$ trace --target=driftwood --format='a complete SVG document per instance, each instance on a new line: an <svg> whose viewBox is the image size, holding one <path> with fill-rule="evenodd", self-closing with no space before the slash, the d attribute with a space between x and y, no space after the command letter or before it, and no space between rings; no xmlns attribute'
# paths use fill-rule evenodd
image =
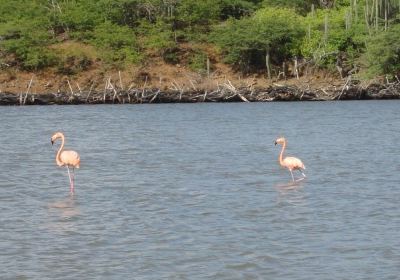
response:
<svg viewBox="0 0 400 280"><path fill-rule="evenodd" d="M323 88L316 90L309 89L305 90L294 86L275 85L267 88L260 88L248 87L236 88L228 81L212 91L197 89L195 86L190 89L184 89L174 81L171 88L167 90L161 90L157 88L136 88L130 87L125 91L122 86L118 90L109 80L104 91L94 91L93 84L87 92L80 90L74 92L70 86L70 92L62 92L37 94L29 93L29 88L26 93L17 94L5 92L0 92L0 105L31 105L72 104L123 104L127 103L131 104L146 103L184 103L207 102L260 102L283 101L313 101L346 100L387 99L400 99L400 82L389 84L371 84L365 87L357 84L353 84L348 79L342 88ZM23 99L21 95L25 95Z"/></svg>

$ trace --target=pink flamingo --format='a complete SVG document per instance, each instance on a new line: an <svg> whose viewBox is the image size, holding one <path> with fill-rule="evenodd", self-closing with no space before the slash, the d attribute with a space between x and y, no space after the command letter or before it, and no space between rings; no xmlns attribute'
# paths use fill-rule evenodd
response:
<svg viewBox="0 0 400 280"><path fill-rule="evenodd" d="M304 179L306 176L303 172L306 168L301 160L295 157L287 157L283 158L283 154L286 147L286 138L282 137L277 139L276 138L275 145L280 144L282 145L282 149L279 156L279 162L282 167L286 168L290 171L292 178L293 182L295 182L292 170L299 170L301 173Z"/></svg>
<svg viewBox="0 0 400 280"><path fill-rule="evenodd" d="M61 138L62 143L57 153L56 158L56 164L61 167L62 166L66 166L68 171L68 174L70 182L70 191L72 195L74 192L74 169L80 167L80 157L78 153L74 151L70 150L63 150L64 146L65 140L64 134L60 132L56 132L51 138L51 140L52 146L56 140ZM69 167L72 167L72 177L71 175Z"/></svg>

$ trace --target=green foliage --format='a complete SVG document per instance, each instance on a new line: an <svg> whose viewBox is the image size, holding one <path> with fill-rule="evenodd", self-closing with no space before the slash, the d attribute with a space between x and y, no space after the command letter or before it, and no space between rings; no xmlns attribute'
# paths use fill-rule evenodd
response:
<svg viewBox="0 0 400 280"><path fill-rule="evenodd" d="M220 2L219 17L220 19L225 20L232 17L233 18L240 19L241 17L250 15L252 12L256 10L256 8L255 1L235 0L221 0Z"/></svg>
<svg viewBox="0 0 400 280"><path fill-rule="evenodd" d="M61 4L60 8L62 12L56 8L51 10L51 16L54 30L56 34L66 32L73 38L81 40L89 39L91 37L92 33L96 26L104 22L104 17L98 11L98 7L91 1L66 1Z"/></svg>
<svg viewBox="0 0 400 280"><path fill-rule="evenodd" d="M114 23L121 25L126 25L131 27L138 26L140 21L144 19L151 21L155 20L160 14L162 10L163 6L163 0L99 0L96 4L97 8L101 11L105 19L109 20Z"/></svg>
<svg viewBox="0 0 400 280"><path fill-rule="evenodd" d="M154 23L151 23L147 21L142 21L139 28L137 30L140 35L144 37L143 44L144 47L150 49L154 49L158 51L163 51L163 50L176 47L177 45L174 39L174 34L171 24L165 23L159 20Z"/></svg>
<svg viewBox="0 0 400 280"><path fill-rule="evenodd" d="M346 30L346 14L348 17L348 8L339 8L341 9L327 10L318 10L313 14L308 14L304 21L307 26L307 34L303 39L301 46L301 54L305 57L312 57L317 64L324 67L333 69L339 52L346 53L348 58L350 59L349 63L353 63L358 55L363 49L365 40L368 35L368 31L361 19L358 21L349 22Z"/></svg>
<svg viewBox="0 0 400 280"><path fill-rule="evenodd" d="M398 0L379 1L388 5L379 5L378 19L372 6L372 0L219 0L43 0L0 0L0 58L21 69L32 70L55 66L60 72L74 74L87 69L96 60L100 59L105 66L122 67L129 64L141 62L148 55L160 55L167 63L180 63L187 61L189 67L197 71L203 71L205 66L204 52L198 51L185 55L179 45L184 42L196 48L198 42L217 45L224 56L225 61L234 65L244 71L257 71L265 68L265 56L269 52L271 63L277 65L296 56L315 62L319 66L334 70L338 59L344 58L349 66L356 64L362 68L368 67L368 73L385 74L398 71L397 35L400 13ZM84 52L70 52L61 46L73 42L69 46L78 47L86 44L91 51L96 52L94 56ZM385 24L389 25L389 30L384 31ZM369 12L368 17L364 17L365 10ZM310 12L314 4L314 13ZM389 17L385 23L385 14ZM385 7L391 8L385 12Z"/></svg>
<svg viewBox="0 0 400 280"><path fill-rule="evenodd" d="M207 70L207 54L199 50L197 50L190 56L189 61L189 65L190 69L191 69L202 74L205 74Z"/></svg>
<svg viewBox="0 0 400 280"><path fill-rule="evenodd" d="M305 31L300 23L300 18L293 10L281 8L264 8L256 12L252 17L239 20L230 20L224 25L217 27L211 35L211 39L219 46L226 55L226 61L236 65L243 70L247 70L255 66L257 68L264 68L265 62L265 56L268 52L275 63L279 63L290 56L298 53L298 45Z"/></svg>
<svg viewBox="0 0 400 280"><path fill-rule="evenodd" d="M176 36L172 30L171 24L165 23L160 20L157 21L153 24L147 21L142 20L140 24L140 28L137 29L139 34L143 37L142 42L143 47L148 50L155 52L162 56L165 62L172 64L176 64L179 63L179 59L178 55L179 49L177 44L174 38Z"/></svg>
<svg viewBox="0 0 400 280"><path fill-rule="evenodd" d="M173 64L178 64L180 61L179 52L179 48L168 48L164 50L163 49L162 55L163 59L166 63Z"/></svg>
<svg viewBox="0 0 400 280"><path fill-rule="evenodd" d="M4 22L17 21L21 19L38 19L46 15L47 11L46 7L47 1L43 0L31 1L33 0L0 0L0 22Z"/></svg>
<svg viewBox="0 0 400 280"><path fill-rule="evenodd" d="M140 55L136 41L136 37L134 33L127 27L114 24L108 21L96 26L93 33L93 39L89 40L98 48L102 51L102 57L106 62L117 65L122 65L126 62L135 63L140 61Z"/></svg>
<svg viewBox="0 0 400 280"><path fill-rule="evenodd" d="M316 8L319 2L318 0L268 0L264 0L262 4L263 4L264 7L270 7L272 6L277 7L292 8L299 12L299 13L303 13L303 14L308 12L312 10L311 9L312 4L314 4Z"/></svg>
<svg viewBox="0 0 400 280"><path fill-rule="evenodd" d="M45 21L32 22L29 20L17 20L3 25L0 29L0 36L5 38L0 43L0 45L6 52L14 55L18 64L22 68L28 70L34 70L53 65L55 58L54 54L48 49L45 47L50 43L52 39L51 35L42 27L46 25Z"/></svg>
<svg viewBox="0 0 400 280"><path fill-rule="evenodd" d="M372 77L377 75L390 74L388 75L400 74L400 24L397 24L390 27L387 32L381 32L375 36L370 38L367 42L367 50L360 61L366 64L363 73L368 77Z"/></svg>
<svg viewBox="0 0 400 280"><path fill-rule="evenodd" d="M301 17L292 10L291 9L273 8L266 8L257 11L253 18L254 29L256 29L256 43L261 50L266 44L271 52L276 50L283 55L288 55L291 51L290 49L293 49L293 53L296 53L296 40L300 39L304 34L304 29L301 23Z"/></svg>
<svg viewBox="0 0 400 280"><path fill-rule="evenodd" d="M85 48L87 46L80 44L70 44L61 50L56 49L55 52L58 57L57 66L57 72L63 74L68 75L72 75L77 74L88 69L92 65L93 61L97 58L97 53L92 51L91 49Z"/></svg>
<svg viewBox="0 0 400 280"><path fill-rule="evenodd" d="M205 26L209 25L214 22L219 18L221 8L218 1L212 0L204 0L200 1L196 0L181 0L178 8L177 15L178 13L177 20L181 21L190 26L198 25L201 26Z"/></svg>

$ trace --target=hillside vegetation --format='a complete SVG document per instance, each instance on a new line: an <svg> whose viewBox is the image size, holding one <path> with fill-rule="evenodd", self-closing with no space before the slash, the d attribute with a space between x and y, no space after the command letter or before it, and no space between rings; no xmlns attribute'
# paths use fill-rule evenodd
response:
<svg viewBox="0 0 400 280"><path fill-rule="evenodd" d="M343 78L350 74L368 78L383 75L395 79L400 73L400 0L205 0L0 0L0 70L47 71L61 75L79 75L91 68L123 70L133 66L146 65L155 58L160 59L167 65L182 66L204 75L213 70L217 61L226 65L239 74L261 74L265 77L281 77L302 75L306 71L325 70Z"/></svg>

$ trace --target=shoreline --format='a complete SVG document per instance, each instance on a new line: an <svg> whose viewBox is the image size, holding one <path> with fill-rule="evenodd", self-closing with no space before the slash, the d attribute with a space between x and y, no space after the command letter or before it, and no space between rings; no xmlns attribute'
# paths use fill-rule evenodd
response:
<svg viewBox="0 0 400 280"><path fill-rule="evenodd" d="M213 90L197 89L190 90L176 89L163 90L156 88L134 88L127 90L119 90L114 88L102 91L91 91L44 93L29 93L29 90L23 93L0 92L0 105L6 106L21 105L67 105L90 104L140 104L163 103L188 103L211 102L263 102L286 101L321 101L344 100L367 100L400 99L400 82L389 84L371 84L365 87L358 85L350 85L346 84L339 88L322 89L305 89L298 86L277 85L277 84L263 88L242 87L236 88L231 84L226 84Z"/></svg>

